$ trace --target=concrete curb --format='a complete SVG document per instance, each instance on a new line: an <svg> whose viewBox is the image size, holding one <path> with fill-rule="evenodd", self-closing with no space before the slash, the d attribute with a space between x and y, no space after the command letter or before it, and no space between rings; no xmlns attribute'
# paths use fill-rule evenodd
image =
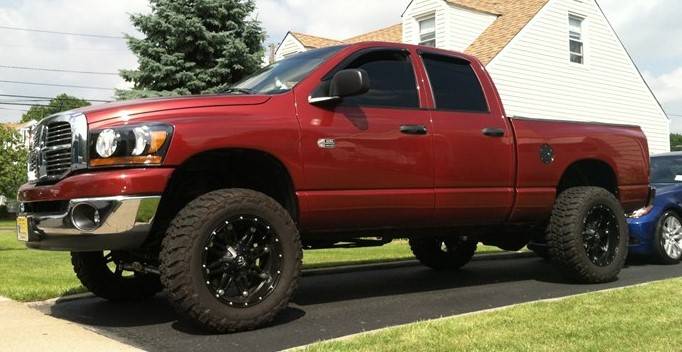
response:
<svg viewBox="0 0 682 352"><path fill-rule="evenodd" d="M87 292L83 293L54 298L42 301L29 302L25 304L32 308L48 305L53 305L55 304L68 302L81 299L92 298L96 297L94 294Z"/></svg>
<svg viewBox="0 0 682 352"><path fill-rule="evenodd" d="M380 333L387 330L406 326L419 323L429 322L429 323L442 321L450 319L454 319L483 314L511 309L515 307L524 306L540 303L556 302L592 294L613 292L630 288L646 286L657 283L670 280L671 279L664 279L649 282L626 286L593 291L571 295L561 297L544 299L487 309L472 312L426 320L413 322L386 327L374 330L366 331L340 337L316 342L284 350L282 352L293 352L302 351L311 346L322 342L345 341L360 336Z"/></svg>

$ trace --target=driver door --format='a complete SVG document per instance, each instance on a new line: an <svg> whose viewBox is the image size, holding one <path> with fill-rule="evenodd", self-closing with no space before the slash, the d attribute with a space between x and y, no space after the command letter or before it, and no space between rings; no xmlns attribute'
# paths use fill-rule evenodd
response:
<svg viewBox="0 0 682 352"><path fill-rule="evenodd" d="M420 109L423 99L414 67L412 53L402 49L379 49L373 48L355 54L352 61L336 69L358 68L367 71L371 87L366 94L346 98L334 105L316 106L307 102L311 91L296 92L301 130L301 150L304 163L305 190L298 192L301 224L305 231L336 231L364 229L422 227L431 222L434 204L434 176L432 142L427 132L431 127L429 112Z"/></svg>

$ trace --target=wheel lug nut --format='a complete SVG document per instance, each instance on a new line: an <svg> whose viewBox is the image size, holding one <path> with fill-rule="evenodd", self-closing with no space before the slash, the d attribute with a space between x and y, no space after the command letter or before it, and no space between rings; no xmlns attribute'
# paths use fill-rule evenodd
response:
<svg viewBox="0 0 682 352"><path fill-rule="evenodd" d="M241 294L246 297L247 295L248 297L248 291L245 291Z"/></svg>

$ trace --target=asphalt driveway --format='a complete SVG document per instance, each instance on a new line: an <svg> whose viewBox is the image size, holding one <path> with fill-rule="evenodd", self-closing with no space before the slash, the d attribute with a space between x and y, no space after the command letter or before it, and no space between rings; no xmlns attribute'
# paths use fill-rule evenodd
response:
<svg viewBox="0 0 682 352"><path fill-rule="evenodd" d="M103 334L149 351L274 351L359 332L426 319L459 314L541 299L552 298L682 276L682 265L668 266L633 264L624 269L617 282L597 285L572 285L562 281L552 266L537 258L486 260L472 262L460 272L452 273L435 272L414 264L347 272L332 270L325 274L305 275L292 305L270 326L256 331L224 335L206 334L181 321L162 297L141 303L114 304L95 298L82 299L38 307L43 311L56 317L86 325Z"/></svg>

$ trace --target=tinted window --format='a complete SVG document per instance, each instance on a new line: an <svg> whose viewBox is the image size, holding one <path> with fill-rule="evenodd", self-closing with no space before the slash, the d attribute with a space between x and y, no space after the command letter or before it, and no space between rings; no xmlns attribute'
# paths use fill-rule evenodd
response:
<svg viewBox="0 0 682 352"><path fill-rule="evenodd" d="M429 54L423 54L423 59L435 97L437 109L455 110L479 112L488 112L488 107L480 83L468 61L456 58Z"/></svg>
<svg viewBox="0 0 682 352"><path fill-rule="evenodd" d="M362 95L344 98L343 105L358 106L373 106L419 108L419 101L413 67L406 53L394 51L374 51L361 56L345 68L359 68L367 71L370 82L370 88L368 92Z"/></svg>
<svg viewBox="0 0 682 352"><path fill-rule="evenodd" d="M682 156L663 156L659 157L653 157L651 160L651 183L678 183L682 182Z"/></svg>

